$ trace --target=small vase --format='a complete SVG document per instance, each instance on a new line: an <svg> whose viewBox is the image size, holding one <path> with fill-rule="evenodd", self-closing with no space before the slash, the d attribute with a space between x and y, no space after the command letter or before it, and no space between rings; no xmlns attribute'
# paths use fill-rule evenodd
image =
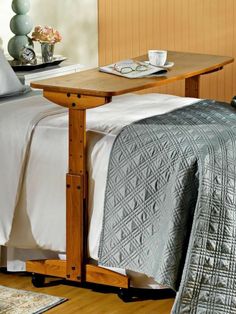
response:
<svg viewBox="0 0 236 314"><path fill-rule="evenodd" d="M48 43L41 43L41 47L42 61L44 63L52 62L53 60L54 48L54 44Z"/></svg>

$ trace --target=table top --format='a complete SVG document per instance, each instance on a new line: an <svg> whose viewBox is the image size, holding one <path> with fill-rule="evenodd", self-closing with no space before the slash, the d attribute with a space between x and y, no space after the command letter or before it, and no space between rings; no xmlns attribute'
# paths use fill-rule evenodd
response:
<svg viewBox="0 0 236 314"><path fill-rule="evenodd" d="M188 78L210 72L219 69L225 65L233 62L235 60L231 57L181 52L168 51L168 61L174 62L174 67L163 76L159 77L150 77L135 79L130 79L110 74L99 72L98 68L58 77L39 81L30 83L32 87L41 89L48 91L72 93L84 95L98 96L102 96L102 97L119 95L152 87L164 85L170 82ZM135 58L139 60L147 60L147 56L146 55Z"/></svg>

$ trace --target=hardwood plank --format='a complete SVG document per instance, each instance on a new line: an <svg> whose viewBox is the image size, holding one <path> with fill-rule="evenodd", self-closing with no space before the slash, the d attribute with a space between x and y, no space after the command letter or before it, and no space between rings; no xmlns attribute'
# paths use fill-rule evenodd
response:
<svg viewBox="0 0 236 314"><path fill-rule="evenodd" d="M36 288L31 285L31 277L23 274L4 274L0 273L0 284L3 285L14 288L23 289L68 298L68 301L48 311L47 313L61 313L72 314L76 313L87 314L134 314L132 313L141 314L147 313L150 314L158 313L163 314L170 314L174 299L172 298L157 300L147 299L128 303L124 303L117 297L116 292L117 290L111 288L107 289L103 289L103 287L96 288L96 291L94 291L95 286L90 286L87 288L83 288L76 286L61 284L61 281L56 281L54 286L49 286L42 288Z"/></svg>

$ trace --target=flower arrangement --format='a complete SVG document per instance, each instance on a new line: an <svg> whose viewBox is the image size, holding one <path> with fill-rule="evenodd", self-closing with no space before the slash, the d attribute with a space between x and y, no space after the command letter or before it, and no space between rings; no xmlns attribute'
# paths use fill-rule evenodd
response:
<svg viewBox="0 0 236 314"><path fill-rule="evenodd" d="M32 33L32 40L34 41L38 41L41 43L47 43L54 44L61 41L62 39L62 38L59 32L51 27L52 26L45 26L43 27L39 25L35 27Z"/></svg>

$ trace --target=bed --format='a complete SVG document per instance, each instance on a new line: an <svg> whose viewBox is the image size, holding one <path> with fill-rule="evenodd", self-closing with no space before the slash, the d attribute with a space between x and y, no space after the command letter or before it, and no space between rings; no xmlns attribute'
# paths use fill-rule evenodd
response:
<svg viewBox="0 0 236 314"><path fill-rule="evenodd" d="M67 133L68 115L67 110L56 106L43 98L42 93L33 92L29 95L18 97L17 99L0 102L0 108L8 108L8 114L12 112L29 112L30 107L33 113L31 117L27 116L27 121L34 120L40 114L38 120L42 118L35 129L27 159L27 164L22 187L17 187L22 190L14 215L9 219L3 215L1 220L4 225L9 225L9 236L4 239L1 244L8 244L8 258L7 265L9 271L25 271L25 261L29 259L58 257L57 253L53 254L47 251L59 252L61 259L66 251L65 232L65 195L64 191L65 181L65 174L67 170ZM90 110L87 114L88 163L89 191L89 217L90 225L88 237L88 247L89 255L94 261L98 261L98 249L102 223L102 215L109 154L114 140L116 136L124 126L145 117L164 113L198 101L198 99L190 98L185 98L167 95L151 94L140 96L133 94L129 94L114 98L113 102L105 106ZM23 162L17 167L15 161L17 153L13 147L11 152L7 143L1 148L8 153L4 158L2 154L2 162L7 166L3 169L14 169L13 173L18 173ZM10 119L6 120L7 114L5 111L4 118L6 125L10 125L12 130L19 127L15 122L19 119L19 115L14 115L13 120L10 124ZM2 196L15 185L10 175L9 182L5 181L2 187ZM4 125L0 132L8 132L8 128ZM23 120L21 123L26 126L26 131L31 128ZM11 160L7 157L9 154L15 157ZM39 247L44 251L35 251ZM14 134L20 131L16 129ZM1 239L5 236L1 233ZM145 110L142 108L145 103Z"/></svg>
<svg viewBox="0 0 236 314"><path fill-rule="evenodd" d="M81 227L78 231L78 220L82 226L89 225L88 238L88 247L89 257L96 261L98 257L98 245L100 238L102 221L103 195L105 188L107 166L110 152L113 142L120 130L126 125L140 119L174 110L198 102L199 98L178 97L158 94L142 95L130 94L111 98L113 96L153 86L185 77L187 81L186 88L186 93L198 96L198 88L199 78L201 74L220 69L233 59L224 57L221 62L213 60L210 65L202 64L194 65L194 71L184 69L184 73L174 73L164 80L145 80L124 88L123 81L118 80L118 86L123 88L121 92L114 91L110 92L101 91L101 85L97 94L93 91L80 87L76 89L73 84L78 84L78 75L33 84L34 87L43 88L45 97L60 105L62 108L44 100L41 95L34 95L13 100L10 105L22 113L23 129L19 125L19 116L9 115L9 121L3 121L8 125L16 126L16 131L12 140L5 140L5 144L14 143L14 136L18 145L11 145L12 152L3 148L6 153L5 160L9 167L3 167L3 176L7 178L7 184L2 184L2 191L6 192L11 203L10 210L2 216L1 222L2 226L1 245L6 245L9 259L15 259L23 253L23 260L31 258L24 253L29 252L34 259L38 259L37 253L47 260L33 261L27 262L27 270L39 274L60 276L73 281L86 281L112 285L125 288L129 288L129 278L123 274L119 275L113 270L99 267L88 261L87 255L86 234ZM129 277L133 278L134 285L156 287L156 283L140 281L140 275L130 273ZM67 188L67 224L65 227L65 197L64 188L65 184ZM1 109L6 112L10 110L9 101L2 101ZM67 143L67 111L64 107L69 108L69 143ZM65 181L64 175L67 170L66 159L69 159L69 172ZM19 165L14 164L14 159L7 156L18 156ZM14 263L7 263L13 270L17 270ZM83 79L92 73L84 73L80 75ZM43 250L37 252L29 251L39 247ZM4 172L11 168L13 176ZM17 209L11 204L13 199ZM69 145L69 157L66 152ZM85 144L88 154L86 159ZM84 208L89 208L85 215ZM87 115L85 124L85 110ZM2 130L6 129L3 123ZM16 267L25 267L21 265ZM15 152L18 147L19 151Z"/></svg>

